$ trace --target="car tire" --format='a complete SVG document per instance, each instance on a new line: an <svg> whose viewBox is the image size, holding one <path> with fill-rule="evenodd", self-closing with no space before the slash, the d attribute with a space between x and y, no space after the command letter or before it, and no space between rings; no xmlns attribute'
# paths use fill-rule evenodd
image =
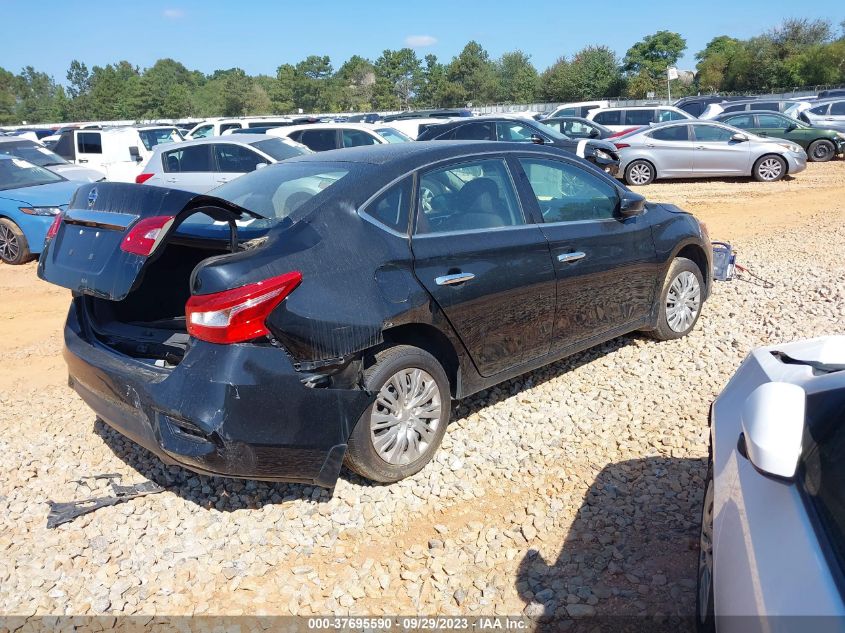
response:
<svg viewBox="0 0 845 633"><path fill-rule="evenodd" d="M831 141L824 139L818 139L809 145L807 152L809 160L813 162L826 162L831 160L836 154L836 147Z"/></svg>
<svg viewBox="0 0 845 633"><path fill-rule="evenodd" d="M755 180L761 182L774 182L783 179L787 173L787 164L785 159L780 156L773 154L769 154L763 156L754 163L752 174Z"/></svg>
<svg viewBox="0 0 845 633"><path fill-rule="evenodd" d="M705 483L705 493L702 505L701 524L699 547L699 558L697 578L696 607L696 626L699 633L715 633L715 617L713 571L713 515L714 487L712 467L712 462L708 468L707 477Z"/></svg>
<svg viewBox="0 0 845 633"><path fill-rule="evenodd" d="M18 226L11 220L4 218L0 218L0 260L7 264L16 265L22 264L30 260L32 256L28 243L25 236Z"/></svg>
<svg viewBox="0 0 845 633"><path fill-rule="evenodd" d="M366 389L376 394L376 399L361 416L350 435L345 461L351 470L370 480L383 483L396 482L421 470L432 458L444 436L451 412L451 401L449 380L441 364L429 353L413 346L398 345L379 352L375 357L375 362L363 372ZM409 398L419 406L408 408L405 404Z"/></svg>
<svg viewBox="0 0 845 633"><path fill-rule="evenodd" d="M670 340L680 338L688 334L695 326L700 315L704 291L704 281L700 270L694 262L686 258L677 257L672 262L662 288L657 307L657 326L648 333L658 340Z"/></svg>
<svg viewBox="0 0 845 633"><path fill-rule="evenodd" d="M649 161L639 159L633 161L626 167L624 175L625 181L628 185L637 186L642 186L647 185L654 181L656 175L656 171L653 165Z"/></svg>

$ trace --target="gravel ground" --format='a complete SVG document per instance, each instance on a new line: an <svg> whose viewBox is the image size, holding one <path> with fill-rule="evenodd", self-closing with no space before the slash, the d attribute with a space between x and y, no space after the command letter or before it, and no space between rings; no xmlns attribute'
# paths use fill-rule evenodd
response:
<svg viewBox="0 0 845 633"><path fill-rule="evenodd" d="M639 336L625 337L481 393L459 405L436 460L416 476L392 486L374 486L346 473L332 493L320 488L213 479L168 466L97 421L90 410L61 381L63 369L52 369L49 383L34 390L20 383L0 391L0 614L54 614L469 614L692 614L694 607L696 544L707 449L707 412L710 403L750 349L759 345L840 331L845 312L843 203L786 230L735 238L741 260L776 285L772 290L743 281L718 284L692 336L663 344ZM81 478L103 473L121 473L124 484L151 479L167 491L101 510L49 531L45 528L49 500L68 501L107 492L106 481ZM43 327L39 337L0 353L3 367L25 366L39 355L55 355L60 347L58 332ZM687 184L655 185L660 199L671 201L671 186L688 192ZM4 336L22 320L0 315ZM749 183L721 184L738 197ZM842 161L824 167L841 182ZM4 298L14 293L0 282Z"/></svg>

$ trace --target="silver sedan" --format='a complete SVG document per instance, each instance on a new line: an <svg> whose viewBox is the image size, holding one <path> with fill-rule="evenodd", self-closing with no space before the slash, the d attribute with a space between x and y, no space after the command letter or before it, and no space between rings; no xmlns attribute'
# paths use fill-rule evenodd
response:
<svg viewBox="0 0 845 633"><path fill-rule="evenodd" d="M789 141L766 139L725 124L707 121L682 121L654 125L642 128L613 140L620 153L620 176L630 185L647 185L657 178L752 177L756 180L770 182L779 180L788 174L793 175L806 169L807 156L802 147Z"/></svg>

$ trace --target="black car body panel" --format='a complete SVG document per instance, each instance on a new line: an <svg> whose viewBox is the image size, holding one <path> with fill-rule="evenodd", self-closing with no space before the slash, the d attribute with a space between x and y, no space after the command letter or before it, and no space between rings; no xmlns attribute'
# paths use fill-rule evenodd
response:
<svg viewBox="0 0 845 633"><path fill-rule="evenodd" d="M269 227L259 218L239 232L239 249L231 253L227 224L173 226L154 255L141 264L104 258L115 266L105 287L72 276L64 236L79 226L63 225L38 262L40 277L75 290L64 337L71 384L105 422L165 459L202 473L334 485L352 428L373 401L361 375L367 359L385 344L412 344L431 352L449 375L453 397L460 398L616 336L656 325L658 294L672 258L680 253L700 262L707 295L710 285L710 247L695 218L674 208L650 203L642 214L593 222L546 223L520 160L550 160L583 171L620 195L627 190L612 177L563 150L523 143L442 141L373 146L305 155L259 170L267 175L293 164L316 163L348 169L349 175L283 221ZM398 182L416 192L422 173L491 156L507 165L525 222L517 226L452 233L413 235L417 198L410 199L406 230L389 228L369 214L369 203ZM301 272L303 282L272 311L266 322L270 335L239 344L210 343L185 335L184 300L258 282L294 270ZM143 186L101 183L95 205L145 217L166 211L178 217L201 210L230 219L252 213L225 199ZM433 280L459 268L471 269L476 279L462 286L441 286ZM164 331L156 323L158 304L173 304L173 323ZM561 264L556 255L577 248L587 256L575 264ZM183 249L213 248L180 267ZM90 194L91 186L79 189L77 206ZM132 306L130 317L116 317L125 306Z"/></svg>
<svg viewBox="0 0 845 633"><path fill-rule="evenodd" d="M599 139L573 139L553 130L555 135L549 134L548 128L544 129L540 124L544 122L525 118L487 116L454 120L441 124L428 126L418 136L417 141L448 140L497 140L497 126L517 123L533 130L535 137L534 143L556 147L585 159L597 167L613 175L618 172L619 158L617 150L612 143ZM489 129L487 135L482 136L477 130L486 125ZM466 133L470 126L474 128L472 132Z"/></svg>

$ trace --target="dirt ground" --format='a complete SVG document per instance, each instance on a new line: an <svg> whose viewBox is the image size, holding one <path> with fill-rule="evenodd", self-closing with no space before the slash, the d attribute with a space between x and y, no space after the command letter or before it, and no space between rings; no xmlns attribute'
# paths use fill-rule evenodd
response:
<svg viewBox="0 0 845 633"><path fill-rule="evenodd" d="M664 181L645 187L635 188L653 201L671 203L692 212L707 224L712 239L730 242L748 237L758 237L811 223L813 216L829 212L845 195L845 165L841 160L831 164L810 164L805 172L777 183L761 183L738 180ZM0 264L0 322L3 326L3 346L0 355L0 392L24 385L29 388L63 383L66 378L61 354L61 330L70 296L69 292L40 281L36 275L37 261L17 268Z"/></svg>

